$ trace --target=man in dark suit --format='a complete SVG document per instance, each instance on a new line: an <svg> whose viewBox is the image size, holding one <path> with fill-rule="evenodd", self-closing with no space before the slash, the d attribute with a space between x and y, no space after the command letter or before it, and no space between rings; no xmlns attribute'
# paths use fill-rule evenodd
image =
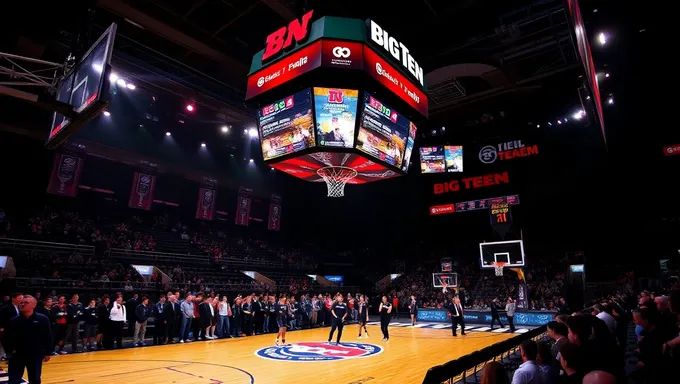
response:
<svg viewBox="0 0 680 384"><path fill-rule="evenodd" d="M498 311L501 304L500 303L498 297L495 297L492 301L490 306L492 319L491 320L491 324L490 326L492 330L495 322L496 320L502 329L504 326L500 319Z"/></svg>
<svg viewBox="0 0 680 384"><path fill-rule="evenodd" d="M164 314L165 314L166 325L165 329L166 335L166 342L173 344L175 343L174 339L178 334L178 327L180 323L181 317L181 313L180 309L179 304L175 295L169 295L168 300L165 304Z"/></svg>
<svg viewBox="0 0 680 384"><path fill-rule="evenodd" d="M20 293L12 293L10 302L0 308L0 338L4 334L4 329L11 319L19 315L19 304L23 298L23 295ZM4 361L5 358L5 354L0 351L0 355Z"/></svg>
<svg viewBox="0 0 680 384"><path fill-rule="evenodd" d="M554 344L551 348L551 354L553 359L556 366L559 365L559 361L558 356L559 352L563 345L569 343L568 336L568 328L565 324L555 321L550 321L547 325L547 332L549 337L554 340Z"/></svg>
<svg viewBox="0 0 680 384"><path fill-rule="evenodd" d="M461 327L461 335L465 335L465 327L463 309L460 301L457 297L452 297L452 302L449 304L448 309L451 315L452 329L452 334L454 337L457 336L457 327L459 323Z"/></svg>
<svg viewBox="0 0 680 384"><path fill-rule="evenodd" d="M53 345L49 319L45 316L34 311L37 304L36 300L31 296L22 296L19 308L20 315L13 318L6 323L6 330L2 337L2 344L8 356L8 383L21 383L24 372L26 369L29 382L39 384L41 380L42 363L49 361L53 349Z"/></svg>

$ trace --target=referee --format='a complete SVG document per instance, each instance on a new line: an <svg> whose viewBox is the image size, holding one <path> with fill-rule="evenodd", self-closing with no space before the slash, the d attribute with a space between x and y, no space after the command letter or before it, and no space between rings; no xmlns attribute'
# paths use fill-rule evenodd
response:
<svg viewBox="0 0 680 384"><path fill-rule="evenodd" d="M49 361L53 348L49 319L44 315L34 312L37 302L34 297L25 295L19 304L19 315L10 320L3 335L2 344L8 356L8 384L21 384L25 369L28 375L28 381L32 384L40 384L41 378L42 363Z"/></svg>

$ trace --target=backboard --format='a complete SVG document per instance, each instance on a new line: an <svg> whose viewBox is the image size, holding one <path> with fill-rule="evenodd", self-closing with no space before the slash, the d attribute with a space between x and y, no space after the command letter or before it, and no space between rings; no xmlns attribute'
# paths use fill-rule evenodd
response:
<svg viewBox="0 0 680 384"><path fill-rule="evenodd" d="M510 241L506 241L483 243L479 243L481 268L494 268L493 263L496 262L501 262L505 263L504 267L523 267L525 264L525 256L522 240L512 240Z"/></svg>
<svg viewBox="0 0 680 384"><path fill-rule="evenodd" d="M432 273L433 283L433 287L438 288L442 288L446 282L447 287L454 288L458 286L457 273Z"/></svg>
<svg viewBox="0 0 680 384"><path fill-rule="evenodd" d="M57 101L71 106L75 117L67 116L54 112L48 138L45 146L50 149L56 148L88 121L98 116L102 113L107 104L104 96L107 93L111 68L110 64L117 27L115 23L107 29L69 72L65 74L64 78L58 83L55 96Z"/></svg>

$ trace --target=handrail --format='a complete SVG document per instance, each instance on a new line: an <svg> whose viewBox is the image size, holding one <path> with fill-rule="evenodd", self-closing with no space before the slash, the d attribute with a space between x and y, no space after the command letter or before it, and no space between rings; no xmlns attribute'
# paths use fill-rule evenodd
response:
<svg viewBox="0 0 680 384"><path fill-rule="evenodd" d="M165 260L169 262L173 260L188 261L194 262L198 259L205 260L211 257L206 253L189 253L189 254L165 252L129 250L124 248L112 248L107 251L108 256L127 258L138 256L149 256L155 258L152 260ZM240 259L232 257L221 258L220 264L246 267L250 268L263 267L278 268L282 269L284 268L300 270L304 266L297 263L292 264L268 260L253 259L253 260Z"/></svg>
<svg viewBox="0 0 680 384"><path fill-rule="evenodd" d="M0 238L0 248L4 247L8 247L11 249L18 249L21 247L32 247L34 251L35 249L55 250L65 250L76 251L93 255L95 251L95 247L90 245L85 245L65 243L21 239L9 238Z"/></svg>

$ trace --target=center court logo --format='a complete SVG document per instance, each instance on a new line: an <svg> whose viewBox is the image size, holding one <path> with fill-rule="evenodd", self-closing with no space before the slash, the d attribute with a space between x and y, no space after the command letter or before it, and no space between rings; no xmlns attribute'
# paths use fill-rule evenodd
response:
<svg viewBox="0 0 680 384"><path fill-rule="evenodd" d="M255 353L257 356L268 359L283 361L307 362L336 361L367 357L379 354L383 351L382 347L376 345L359 343L342 343L339 345L330 345L320 342L305 342L281 346L276 346L259 349Z"/></svg>
<svg viewBox="0 0 680 384"><path fill-rule="evenodd" d="M493 146L485 146L480 150L479 155L479 159L482 163L489 164L490 164L496 161L498 154L497 156L497 151L495 147Z"/></svg>
<svg viewBox="0 0 680 384"><path fill-rule="evenodd" d="M351 51L349 48L345 47L335 46L337 47L333 48L332 53L336 58L347 58L351 55Z"/></svg>

